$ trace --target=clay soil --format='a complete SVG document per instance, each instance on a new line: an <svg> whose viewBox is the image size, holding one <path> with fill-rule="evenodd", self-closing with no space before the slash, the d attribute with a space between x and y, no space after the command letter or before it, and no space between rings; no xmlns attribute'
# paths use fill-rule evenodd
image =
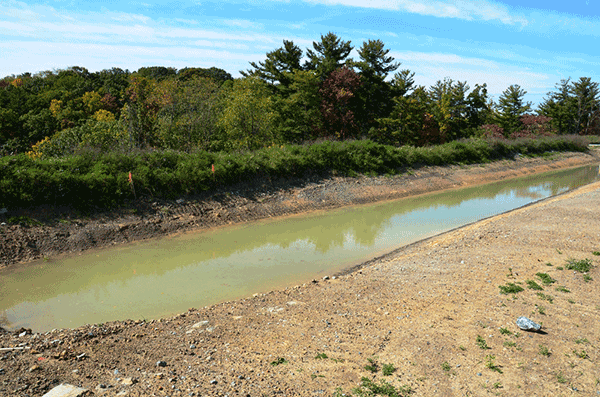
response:
<svg viewBox="0 0 600 397"><path fill-rule="evenodd" d="M61 382L86 388L89 395L168 396L328 396L337 393L360 395L360 389L393 388L397 395L433 396L543 396L600 395L600 303L598 296L600 270L600 182L412 244L340 274L280 290L197 309L167 319L122 321L40 333L23 330L0 332L0 396L41 396ZM196 198L177 203L151 203L128 213L95 215L91 218L70 217L55 224L36 214L43 226L3 226L2 261L10 267L29 259L205 227L405 196L597 162L595 154L562 154L549 159L519 159L480 166L425 168L394 178L334 178L293 184L285 188L269 190L281 181L246 194L233 190L221 197ZM543 324L540 332L521 331L514 322L521 315ZM585 274L567 268L570 259L587 260L594 266ZM521 292L503 294L500 286L522 286ZM21 253L11 254L7 251L21 243Z"/></svg>

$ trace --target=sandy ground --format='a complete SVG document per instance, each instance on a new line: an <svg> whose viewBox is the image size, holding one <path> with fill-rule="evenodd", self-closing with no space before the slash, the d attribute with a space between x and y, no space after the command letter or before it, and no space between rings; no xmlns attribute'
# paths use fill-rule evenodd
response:
<svg viewBox="0 0 600 397"><path fill-rule="evenodd" d="M600 301L598 294L600 251L600 182L596 184L406 246L350 273L338 275L281 290L189 311L169 319L146 321L124 321L37 334L24 330L0 335L0 396L40 396L62 382L83 387L95 396L293 396L368 395L369 389L382 395L449 396L600 396ZM453 174L448 171L439 180L485 180L476 167L456 168ZM541 332L522 332L514 322L522 315L542 324ZM594 266L586 274L567 269L569 259L588 260ZM499 286L522 286L522 292L503 294ZM506 168L502 172L510 176L527 171ZM570 160L561 158L537 168Z"/></svg>

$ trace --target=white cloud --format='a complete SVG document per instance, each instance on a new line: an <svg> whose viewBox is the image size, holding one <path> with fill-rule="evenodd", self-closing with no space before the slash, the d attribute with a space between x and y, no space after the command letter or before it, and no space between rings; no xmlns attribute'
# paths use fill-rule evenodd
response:
<svg viewBox="0 0 600 397"><path fill-rule="evenodd" d="M526 26L529 22L525 17L512 12L503 4L486 1L458 0L439 1L431 0L315 0L306 0L313 3L319 3L333 5L340 5L354 7L401 11L443 18L454 18L468 20L498 21L504 24Z"/></svg>

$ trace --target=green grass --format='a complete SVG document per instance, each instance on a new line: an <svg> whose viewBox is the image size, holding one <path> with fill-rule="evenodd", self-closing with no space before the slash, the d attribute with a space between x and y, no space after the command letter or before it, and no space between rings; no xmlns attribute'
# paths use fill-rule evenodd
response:
<svg viewBox="0 0 600 397"><path fill-rule="evenodd" d="M385 376L389 376L393 374L396 370L396 369L393 364L389 363L390 364L383 364L382 367L382 374Z"/></svg>
<svg viewBox="0 0 600 397"><path fill-rule="evenodd" d="M500 373L504 373L503 372L500 367L500 366L495 363L495 358L497 358L493 355L487 355L485 358L486 361L485 366L493 371Z"/></svg>
<svg viewBox="0 0 600 397"><path fill-rule="evenodd" d="M451 367L449 363L447 362L443 362L441 365L442 369L446 372L449 372L451 369Z"/></svg>
<svg viewBox="0 0 600 397"><path fill-rule="evenodd" d="M585 273L590 271L592 267L592 263L591 260L586 258L586 259L577 260L575 259L568 259L565 268L569 270L573 270L581 273Z"/></svg>
<svg viewBox="0 0 600 397"><path fill-rule="evenodd" d="M543 287L538 284L538 283L533 280L527 280L526 283L527 284L529 289L536 290L543 290Z"/></svg>
<svg viewBox="0 0 600 397"><path fill-rule="evenodd" d="M552 284L556 282L556 280L546 273L537 272L536 275L541 281L545 286Z"/></svg>
<svg viewBox="0 0 600 397"><path fill-rule="evenodd" d="M509 329L505 327L501 327L499 330L502 335L512 335L513 333Z"/></svg>
<svg viewBox="0 0 600 397"><path fill-rule="evenodd" d="M570 293L571 291L565 287L563 286L558 286L557 288L556 286L556 291L562 292L565 293Z"/></svg>
<svg viewBox="0 0 600 397"><path fill-rule="evenodd" d="M367 358L367 361L369 361L369 364L364 366L364 370L365 369L373 373L377 372L379 368L377 363L374 359L370 358Z"/></svg>
<svg viewBox="0 0 600 397"><path fill-rule="evenodd" d="M586 282L592 281L593 280L589 274L585 274L583 277L583 280Z"/></svg>
<svg viewBox="0 0 600 397"><path fill-rule="evenodd" d="M270 365L275 366L277 366L283 364L287 364L288 362L285 358L281 357L278 358L270 363Z"/></svg>
<svg viewBox="0 0 600 397"><path fill-rule="evenodd" d="M544 315L546 314L546 310L543 306L539 306L538 305L537 310L540 314Z"/></svg>
<svg viewBox="0 0 600 397"><path fill-rule="evenodd" d="M592 254L596 256L600 256L600 251L593 251Z"/></svg>
<svg viewBox="0 0 600 397"><path fill-rule="evenodd" d="M490 348L485 340L482 336L478 335L476 338L476 343L479 348L485 350L490 349Z"/></svg>
<svg viewBox="0 0 600 397"><path fill-rule="evenodd" d="M329 357L324 353L320 353L316 355L315 359L326 359Z"/></svg>
<svg viewBox="0 0 600 397"><path fill-rule="evenodd" d="M563 384L567 382L567 381L562 372L559 372L556 376L558 383L559 383Z"/></svg>
<svg viewBox="0 0 600 397"><path fill-rule="evenodd" d="M412 392L412 388L409 386L401 386L397 388L391 384L382 379L379 384L374 382L368 378L362 377L360 386L352 390L353 394L359 397L385 396L392 397L408 397Z"/></svg>
<svg viewBox="0 0 600 397"><path fill-rule="evenodd" d="M553 300L554 298L552 296L539 292L536 294L540 299L545 300L546 300L551 304L553 304Z"/></svg>
<svg viewBox="0 0 600 397"><path fill-rule="evenodd" d="M505 340L503 344L503 346L508 347L516 347L516 342L508 340Z"/></svg>
<svg viewBox="0 0 600 397"><path fill-rule="evenodd" d="M515 294L524 290L522 287L514 283L508 283L505 285L499 286L500 292L502 294Z"/></svg>
<svg viewBox="0 0 600 397"><path fill-rule="evenodd" d="M584 350L579 351L575 350L572 352L578 357L582 359L584 359L589 358L589 357L588 353Z"/></svg>
<svg viewBox="0 0 600 397"><path fill-rule="evenodd" d="M579 339L575 339L575 343L578 344L588 344L589 342L590 341L586 338L577 338Z"/></svg>
<svg viewBox="0 0 600 397"><path fill-rule="evenodd" d="M547 357L551 355L551 353L548 347L545 346L540 344L538 347L538 354L542 355Z"/></svg>

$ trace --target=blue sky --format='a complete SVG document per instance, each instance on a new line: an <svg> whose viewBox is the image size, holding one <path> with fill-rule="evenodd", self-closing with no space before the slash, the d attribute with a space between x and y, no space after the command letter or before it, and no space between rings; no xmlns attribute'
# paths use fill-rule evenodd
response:
<svg viewBox="0 0 600 397"><path fill-rule="evenodd" d="M403 68L415 72L417 84L428 86L446 77L467 82L472 87L477 83L488 83L489 91L495 98L511 84L518 84L528 92L526 99L536 104L563 78L589 77L600 83L600 5L598 0L542 1L389 0L317 0L295 1L264 0L172 1L63 1L27 2L0 0L0 76L81 66L93 71L114 67L135 71L142 66L201 67L219 67L239 78L239 71L249 68L248 61L263 61L266 53L282 46L282 40L292 40L304 50L320 39L320 35L332 31L358 48L367 39L381 39Z"/></svg>

